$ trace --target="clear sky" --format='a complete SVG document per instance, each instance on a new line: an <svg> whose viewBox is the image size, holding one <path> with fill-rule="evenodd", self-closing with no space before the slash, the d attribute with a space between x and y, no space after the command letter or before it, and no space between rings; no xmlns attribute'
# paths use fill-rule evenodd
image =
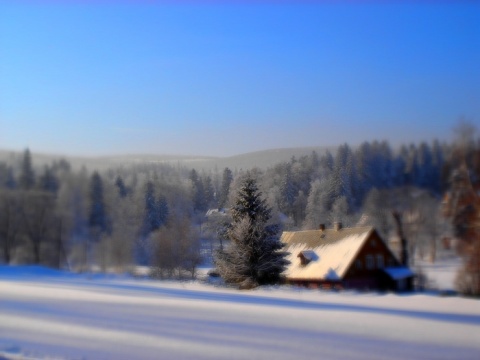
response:
<svg viewBox="0 0 480 360"><path fill-rule="evenodd" d="M0 148L21 150L28 146L34 152L92 155L138 153L212 155L224 156L271 148L335 145L347 142L354 145L366 140L388 140L395 144L438 138L449 139L456 120L462 116L480 125L480 1L395 1L302 1L264 2L246 1L183 1L179 4L174 1L20 1L1 0L0 5Z"/></svg>

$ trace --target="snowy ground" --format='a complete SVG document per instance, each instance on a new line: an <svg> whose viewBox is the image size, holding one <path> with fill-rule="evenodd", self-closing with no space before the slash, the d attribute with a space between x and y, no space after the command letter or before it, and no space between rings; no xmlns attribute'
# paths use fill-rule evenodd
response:
<svg viewBox="0 0 480 360"><path fill-rule="evenodd" d="M458 271L462 265L462 261L459 257L452 255L447 257L438 259L434 264L426 261L417 260L415 271L421 270L427 277L427 285L429 289L446 290L455 290L455 278Z"/></svg>
<svg viewBox="0 0 480 360"><path fill-rule="evenodd" d="M420 294L413 295L336 293L288 288L270 288L244 292L197 283L161 282L115 277L73 275L35 267L0 267L0 358L21 359L285 359L480 359L480 300Z"/></svg>

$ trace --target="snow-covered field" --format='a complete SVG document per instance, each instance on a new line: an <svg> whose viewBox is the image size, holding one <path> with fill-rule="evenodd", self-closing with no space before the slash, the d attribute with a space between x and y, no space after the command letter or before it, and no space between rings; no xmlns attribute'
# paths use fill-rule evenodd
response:
<svg viewBox="0 0 480 360"><path fill-rule="evenodd" d="M480 359L480 301L456 297L442 297L424 294L406 295L343 292L337 293L289 288L266 288L245 292L198 283L163 282L117 277L74 275L36 267L0 267L0 359L193 359L453 359Z"/></svg>
<svg viewBox="0 0 480 360"><path fill-rule="evenodd" d="M458 271L462 265L462 261L459 257L453 256L449 256L443 259L439 259L433 264L426 261L415 261L418 266L414 269L417 273L420 269L427 277L427 285L430 289L445 290L455 290L455 279Z"/></svg>

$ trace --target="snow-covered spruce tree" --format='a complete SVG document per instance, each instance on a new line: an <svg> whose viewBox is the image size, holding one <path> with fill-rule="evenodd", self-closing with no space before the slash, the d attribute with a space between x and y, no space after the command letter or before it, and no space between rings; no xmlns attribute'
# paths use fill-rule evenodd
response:
<svg viewBox="0 0 480 360"><path fill-rule="evenodd" d="M228 283L237 285L241 288L251 288L261 285L277 283L288 262L285 258L286 253L281 250L283 246L279 240L279 227L268 223L271 217L271 210L262 198L255 181L249 172L242 181L231 210L232 222L228 230L228 237L231 242L229 246L225 249L217 251L215 258L215 264L222 278Z"/></svg>

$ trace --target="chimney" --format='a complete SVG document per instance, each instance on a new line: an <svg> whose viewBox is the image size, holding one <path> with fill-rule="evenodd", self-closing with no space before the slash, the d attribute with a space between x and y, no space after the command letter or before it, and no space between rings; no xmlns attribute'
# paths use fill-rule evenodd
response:
<svg viewBox="0 0 480 360"><path fill-rule="evenodd" d="M325 223L324 225L323 223L319 225L319 230L324 231L325 229Z"/></svg>
<svg viewBox="0 0 480 360"><path fill-rule="evenodd" d="M342 228L342 223L340 222L335 222L334 225L334 230L337 231L341 230Z"/></svg>

